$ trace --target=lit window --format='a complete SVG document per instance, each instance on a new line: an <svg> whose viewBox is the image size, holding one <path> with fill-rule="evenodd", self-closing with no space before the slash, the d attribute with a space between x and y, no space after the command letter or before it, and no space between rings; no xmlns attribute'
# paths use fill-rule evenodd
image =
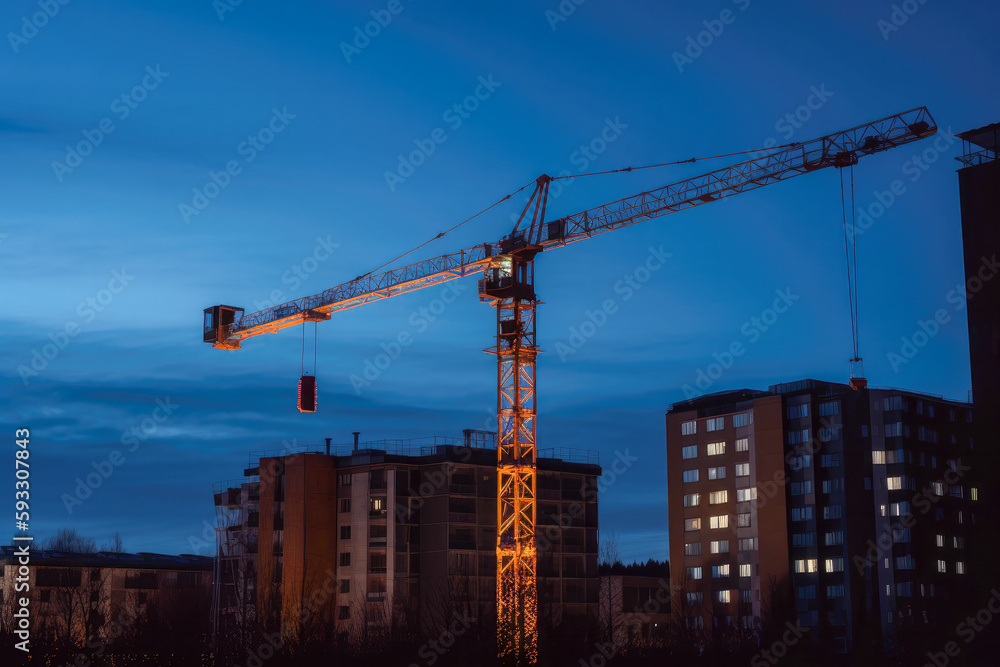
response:
<svg viewBox="0 0 1000 667"><path fill-rule="evenodd" d="M713 578L728 577L730 574L730 564L723 564L721 565L713 566Z"/></svg>
<svg viewBox="0 0 1000 667"><path fill-rule="evenodd" d="M698 493L684 495L683 500L684 507L698 506L700 503L700 494Z"/></svg>
<svg viewBox="0 0 1000 667"><path fill-rule="evenodd" d="M944 496L944 486L943 482L938 481L936 482L932 482L931 486L932 488L932 493L937 496Z"/></svg>
<svg viewBox="0 0 1000 667"><path fill-rule="evenodd" d="M700 518L694 518L690 519L685 519L685 531L691 531L700 530L701 526L701 522Z"/></svg>
<svg viewBox="0 0 1000 667"><path fill-rule="evenodd" d="M717 592L718 601L721 603L729 603L731 598L730 594L730 590L721 590Z"/></svg>
<svg viewBox="0 0 1000 667"><path fill-rule="evenodd" d="M687 580L698 580L702 579L702 569L699 565L698 567L686 567L686 576Z"/></svg>
<svg viewBox="0 0 1000 667"><path fill-rule="evenodd" d="M872 464L877 465L885 464L885 450L872 450Z"/></svg>
<svg viewBox="0 0 1000 667"><path fill-rule="evenodd" d="M688 446L684 446L682 449L682 459L689 459L696 458L698 449L697 445L692 445Z"/></svg>
<svg viewBox="0 0 1000 667"><path fill-rule="evenodd" d="M725 553L729 552L729 540L710 541L710 553L714 554Z"/></svg>
<svg viewBox="0 0 1000 667"><path fill-rule="evenodd" d="M738 519L738 527L751 527L751 513L740 513L737 515Z"/></svg>
<svg viewBox="0 0 1000 667"><path fill-rule="evenodd" d="M736 440L735 445L735 450L738 452L745 452L749 450L749 445L748 438L741 438Z"/></svg>
<svg viewBox="0 0 1000 667"><path fill-rule="evenodd" d="M735 466L735 473L736 477L748 477L750 473L749 470L749 463L737 463Z"/></svg>
<svg viewBox="0 0 1000 667"><path fill-rule="evenodd" d="M818 572L817 559L796 559L794 562L794 571L799 574L804 573L813 573Z"/></svg>
<svg viewBox="0 0 1000 667"><path fill-rule="evenodd" d="M715 516L710 516L710 529L728 528L729 523L728 520L729 519L728 515L719 515Z"/></svg>
<svg viewBox="0 0 1000 667"><path fill-rule="evenodd" d="M978 491L977 487L971 487L970 490L970 498L973 502L978 500Z"/></svg>
<svg viewBox="0 0 1000 667"><path fill-rule="evenodd" d="M691 435L697 433L697 421L689 421L681 424L681 431L682 435Z"/></svg>
<svg viewBox="0 0 1000 667"><path fill-rule="evenodd" d="M942 559L937 559L937 573L947 573L946 561Z"/></svg>
<svg viewBox="0 0 1000 667"><path fill-rule="evenodd" d="M751 577L751 564L745 563L739 565L739 577Z"/></svg>
<svg viewBox="0 0 1000 667"><path fill-rule="evenodd" d="M902 487L902 482L901 477L897 476L892 477L887 477L887 490L900 490Z"/></svg>
<svg viewBox="0 0 1000 667"><path fill-rule="evenodd" d="M965 574L964 561L956 561L955 568L956 574L960 575Z"/></svg>
<svg viewBox="0 0 1000 667"><path fill-rule="evenodd" d="M939 547L944 547L945 541L945 537L941 534L937 534L936 537L936 546Z"/></svg>
<svg viewBox="0 0 1000 667"><path fill-rule="evenodd" d="M710 492L710 504L719 504L727 502L728 498L728 490L721 490L721 491Z"/></svg>
<svg viewBox="0 0 1000 667"><path fill-rule="evenodd" d="M690 470L683 471L682 478L685 483L693 482L697 482L699 479L699 471L696 469Z"/></svg>
<svg viewBox="0 0 1000 667"><path fill-rule="evenodd" d="M964 537L953 536L953 547L957 549L964 549Z"/></svg>
<svg viewBox="0 0 1000 667"><path fill-rule="evenodd" d="M843 558L830 558L825 560L825 571L829 573L834 572L839 572L843 571L843 567L844 563Z"/></svg>
<svg viewBox="0 0 1000 667"><path fill-rule="evenodd" d="M718 442L714 443L709 443L707 446L707 455L712 456L721 455L725 453L725 442Z"/></svg>
<svg viewBox="0 0 1000 667"><path fill-rule="evenodd" d="M756 500L757 496L757 487L750 487L745 489L737 489L737 502L741 502L753 500Z"/></svg>

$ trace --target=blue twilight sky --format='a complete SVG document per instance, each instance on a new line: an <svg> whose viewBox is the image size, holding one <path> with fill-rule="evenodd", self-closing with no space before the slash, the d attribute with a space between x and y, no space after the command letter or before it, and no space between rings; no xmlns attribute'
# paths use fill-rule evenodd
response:
<svg viewBox="0 0 1000 667"><path fill-rule="evenodd" d="M201 344L201 309L222 302L256 310L272 298L291 299L349 280L426 240L544 173L596 171L758 148L768 141L800 141L926 104L943 130L937 144L929 139L865 159L856 169L857 206L877 214L858 242L862 352L870 382L965 399L970 386L965 315L948 298L963 273L955 156L961 144L946 135L1000 120L1000 92L992 81L1000 6L979 2L788 2L735 1L614 3L595 0L501 3L192 1L10 1L0 9L0 62L3 202L0 220L0 292L3 449L13 459L15 428L31 428L32 531L40 538L71 525L101 541L119 529L129 550L190 552L212 516L211 483L239 476L252 450L350 439L353 429L372 439L450 435L495 422L495 363L481 351L492 343L494 311L478 301L470 278L442 313L441 286L341 314L319 328L320 413L302 416L294 409L302 331L256 338L236 353ZM839 177L827 170L574 245L538 260L539 342L539 446L593 449L609 464L620 451L638 459L601 496L601 528L617 532L625 559L667 555L664 413L734 343L746 351L703 390L755 387L807 377L846 381L851 350ZM566 214L726 165L716 161L564 182L550 199L550 214ZM510 228L511 204L418 251L413 260L499 238ZM390 341L406 331L414 342L366 387L351 383ZM889 357L942 307L949 319L907 363L890 363ZM573 332L610 298L617 310L581 346L566 354ZM654 252L672 255L635 291L621 286ZM65 507L81 479L101 467L112 474L81 503ZM792 293L792 305L764 331L753 324L775 302L777 291ZM882 212L876 195L897 181L898 197ZM420 144L434 151L400 165Z"/></svg>

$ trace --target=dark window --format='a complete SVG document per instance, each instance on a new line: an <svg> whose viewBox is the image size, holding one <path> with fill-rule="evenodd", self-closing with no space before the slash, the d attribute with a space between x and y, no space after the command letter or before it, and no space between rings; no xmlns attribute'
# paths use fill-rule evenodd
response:
<svg viewBox="0 0 1000 667"><path fill-rule="evenodd" d="M156 589L156 572L127 572L125 578L124 587L127 589Z"/></svg>
<svg viewBox="0 0 1000 667"><path fill-rule="evenodd" d="M340 540L347 540L351 538L351 526L341 526L340 531Z"/></svg>
<svg viewBox="0 0 1000 667"><path fill-rule="evenodd" d="M350 593L350 579L340 579L340 593Z"/></svg>
<svg viewBox="0 0 1000 667"><path fill-rule="evenodd" d="M348 497L340 500L340 513L347 513L351 511L351 501Z"/></svg>
<svg viewBox="0 0 1000 667"><path fill-rule="evenodd" d="M350 566L351 562L351 554L348 552L344 552L340 554L340 560L339 562L340 566Z"/></svg>
<svg viewBox="0 0 1000 667"><path fill-rule="evenodd" d="M338 620L346 620L350 619L350 610L349 606L340 606L338 609Z"/></svg>
<svg viewBox="0 0 1000 667"><path fill-rule="evenodd" d="M387 559L386 554L372 553L374 554L370 554L370 563L369 572L374 573L385 573L387 569Z"/></svg>
<svg viewBox="0 0 1000 667"><path fill-rule="evenodd" d="M71 570L59 568L39 568L36 572L35 587L79 587L81 584L82 574L81 570L77 569Z"/></svg>

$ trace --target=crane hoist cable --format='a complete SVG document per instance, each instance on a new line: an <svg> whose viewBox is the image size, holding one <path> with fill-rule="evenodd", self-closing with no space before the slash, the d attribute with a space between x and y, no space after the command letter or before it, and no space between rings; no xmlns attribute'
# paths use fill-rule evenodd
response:
<svg viewBox="0 0 1000 667"><path fill-rule="evenodd" d="M305 363L306 345L305 336L306 325L302 326L302 341L301 372L298 387L298 408L300 412L316 412L317 394L317 384L316 380L317 366L318 336L318 322L314 322L314 345L312 374L306 374Z"/></svg>
<svg viewBox="0 0 1000 667"><path fill-rule="evenodd" d="M859 314L856 231L855 196L853 165L850 165L850 199L851 221L848 225L847 206L847 195L845 191L844 169L840 169L840 178L844 232L848 285L848 293L850 308L852 347L852 356L850 360L850 378L849 383L852 388L857 390L866 386L867 382L864 376L863 363L859 349Z"/></svg>

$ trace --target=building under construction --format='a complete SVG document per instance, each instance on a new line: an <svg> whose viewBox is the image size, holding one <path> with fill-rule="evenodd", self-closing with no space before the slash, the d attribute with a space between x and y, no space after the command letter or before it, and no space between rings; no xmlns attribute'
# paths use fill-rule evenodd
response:
<svg viewBox="0 0 1000 667"><path fill-rule="evenodd" d="M467 632L492 646L496 637L496 572L497 471L495 433L466 430L461 438L438 437L409 441L388 441L314 446L254 455L242 479L216 485L215 504L218 522L218 561L213 612L216 633L234 637L254 626L268 632L280 630L284 641L369 645L387 636L415 638L436 636L457 617L466 621ZM599 592L597 480L601 473L596 453L579 450L541 450L538 462L538 575L540 634L552 640L586 640L596 634Z"/></svg>

